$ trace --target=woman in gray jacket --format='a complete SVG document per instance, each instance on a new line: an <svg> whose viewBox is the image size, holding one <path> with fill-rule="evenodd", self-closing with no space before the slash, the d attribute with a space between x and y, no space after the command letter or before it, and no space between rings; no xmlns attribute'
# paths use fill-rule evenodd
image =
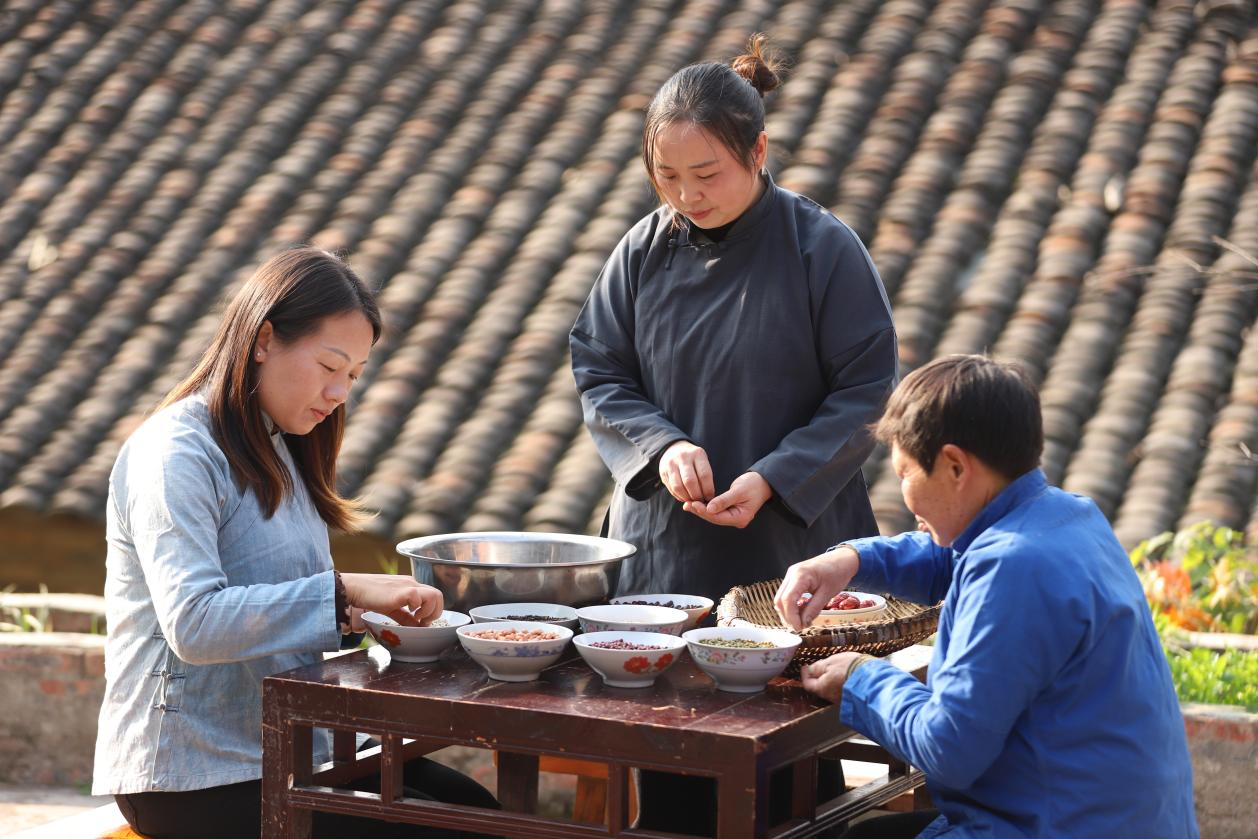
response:
<svg viewBox="0 0 1258 839"><path fill-rule="evenodd" d="M345 263L320 249L297 247L264 263L234 298L205 357L124 444L111 475L107 511L107 687L100 715L92 793L113 794L131 826L148 837L260 836L262 680L267 675L320 661L322 652L340 649L344 635L363 630L360 613L372 609L413 625L441 614L441 592L400 575L338 573L332 566L327 526L351 530L362 516L355 504L335 492L335 462L345 426L345 401L381 331L381 320L372 295ZM427 797L495 807L492 796L468 778L427 760L408 764L404 783ZM452 835L316 813L315 835L364 836ZM330 751L326 731L315 738L315 761L327 761Z"/></svg>

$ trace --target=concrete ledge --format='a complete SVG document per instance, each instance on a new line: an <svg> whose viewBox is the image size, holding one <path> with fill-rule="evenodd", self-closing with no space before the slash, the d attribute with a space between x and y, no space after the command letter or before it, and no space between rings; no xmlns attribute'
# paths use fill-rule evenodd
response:
<svg viewBox="0 0 1258 839"><path fill-rule="evenodd" d="M1236 707L1188 703L1182 706L1192 761L1195 803L1202 839L1253 839L1258 821L1258 797L1254 792L1258 787L1258 715Z"/></svg>

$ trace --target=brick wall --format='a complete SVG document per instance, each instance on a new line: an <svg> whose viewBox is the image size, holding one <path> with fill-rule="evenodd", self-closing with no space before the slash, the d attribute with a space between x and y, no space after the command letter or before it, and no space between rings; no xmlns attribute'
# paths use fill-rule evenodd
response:
<svg viewBox="0 0 1258 839"><path fill-rule="evenodd" d="M1238 708L1190 703L1183 706L1193 767L1195 800L1202 839L1251 839L1258 834L1258 742L1258 715Z"/></svg>
<svg viewBox="0 0 1258 839"><path fill-rule="evenodd" d="M56 632L48 633L0 633L0 745L0 782L51 785L78 785L90 782L98 713L104 690L104 636Z"/></svg>

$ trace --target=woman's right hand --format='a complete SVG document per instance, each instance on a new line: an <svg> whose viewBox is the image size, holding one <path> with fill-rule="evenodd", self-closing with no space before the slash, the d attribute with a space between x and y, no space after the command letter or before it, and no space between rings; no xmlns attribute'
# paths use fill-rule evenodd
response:
<svg viewBox="0 0 1258 839"><path fill-rule="evenodd" d="M349 606L368 611L373 611L386 615L402 625L413 626L427 625L441 615L444 603L442 593L434 587L419 583L411 576L367 573L341 573L341 578Z"/></svg>
<svg viewBox="0 0 1258 839"><path fill-rule="evenodd" d="M661 481L670 494L680 502L708 502L716 495L712 470L705 450L688 441L680 440L671 444L660 458L659 470Z"/></svg>

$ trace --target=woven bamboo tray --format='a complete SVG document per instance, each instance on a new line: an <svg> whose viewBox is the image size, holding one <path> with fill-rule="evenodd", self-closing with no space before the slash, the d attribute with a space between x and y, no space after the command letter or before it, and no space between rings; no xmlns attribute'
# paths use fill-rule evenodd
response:
<svg viewBox="0 0 1258 839"><path fill-rule="evenodd" d="M920 642L936 632L940 604L928 607L887 596L888 609L874 619L837 626L811 627L799 633L802 641L786 673L797 676L799 667L841 652L857 652L883 656ZM717 624L725 626L749 625L791 631L782 623L771 603L781 581L777 579L744 586L736 586L723 597L717 609Z"/></svg>

